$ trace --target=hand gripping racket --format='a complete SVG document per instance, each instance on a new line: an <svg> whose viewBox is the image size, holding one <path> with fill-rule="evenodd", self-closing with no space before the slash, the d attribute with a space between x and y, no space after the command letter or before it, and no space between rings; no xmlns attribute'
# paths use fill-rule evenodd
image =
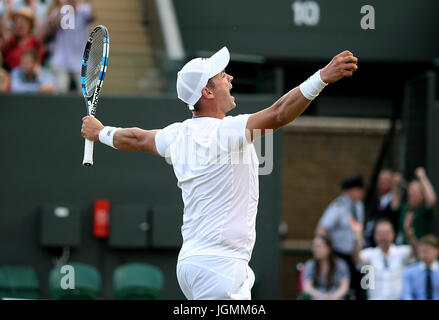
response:
<svg viewBox="0 0 439 320"><path fill-rule="evenodd" d="M81 81L82 91L86 104L87 114L91 116L95 116L99 93L102 87L108 63L109 51L109 36L107 28L102 25L98 25L93 30L89 36L84 52L82 63L81 76ZM87 139L86 138L85 143L83 163L84 166L93 166L93 142Z"/></svg>

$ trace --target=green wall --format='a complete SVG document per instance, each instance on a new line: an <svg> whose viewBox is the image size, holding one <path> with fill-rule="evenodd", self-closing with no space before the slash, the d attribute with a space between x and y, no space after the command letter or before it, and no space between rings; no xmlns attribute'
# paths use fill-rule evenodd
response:
<svg viewBox="0 0 439 320"><path fill-rule="evenodd" d="M437 16L439 5L438 0L400 0L396 1L386 0L370 0L366 1L352 0L278 0L274 1L256 0L202 0L173 0L185 49L189 54L197 56L200 51L214 52L227 45L234 59L233 54L255 55L273 59L290 60L295 59L300 61L325 60L346 49L351 50L362 62L375 61L429 61L438 57L439 45L437 40L439 33L439 20ZM311 3L318 5L320 18L316 25L295 24L295 12L292 8L293 3L304 5ZM360 12L364 5L374 6L375 14L375 29L362 30L360 22L365 15Z"/></svg>
<svg viewBox="0 0 439 320"><path fill-rule="evenodd" d="M110 249L107 239L95 239L92 233L92 204L95 198L109 198L113 204L143 204L152 205L175 204L176 208L182 205L181 195L172 168L164 159L148 154L138 154L114 150L101 144L95 144L94 166L88 169L82 166L84 141L80 135L81 119L85 112L84 102L81 96L0 95L0 144L1 148L0 167L0 264L28 264L35 267L40 282L42 298L48 298L48 274L55 257L59 256L60 250L40 247L40 218L39 206L44 203L73 204L79 207L81 214L81 243L79 247L71 250L70 260L88 263L98 268L103 278L103 298L113 298L111 277L114 270L120 264L133 261L147 262L159 266L165 274L165 299L177 299L184 298L179 289L175 274L175 268L178 249L164 249L149 247L141 249ZM280 280L278 223L280 216L280 154L281 132L274 134L275 167L271 175L260 177L260 198L257 225L257 237L253 258L250 264L258 274L258 290L255 298L275 299L280 297L279 284ZM172 96L136 97L104 96L99 101L97 116L103 123L123 127L160 128L176 121L181 121L191 116L185 107ZM274 101L273 97L263 96L241 97L237 96L238 108L232 113L250 113L261 109ZM175 225L166 232L180 232L180 226Z"/></svg>

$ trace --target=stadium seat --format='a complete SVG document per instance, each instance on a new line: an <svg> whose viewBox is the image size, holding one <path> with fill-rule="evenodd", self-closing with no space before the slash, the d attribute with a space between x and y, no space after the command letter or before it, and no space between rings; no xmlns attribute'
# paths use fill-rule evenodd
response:
<svg viewBox="0 0 439 320"><path fill-rule="evenodd" d="M118 267L113 274L113 285L116 299L123 300L155 300L160 299L163 291L163 274L160 269L151 265L140 263L130 263Z"/></svg>
<svg viewBox="0 0 439 320"><path fill-rule="evenodd" d="M0 269L0 298L2 299L6 298L21 299L39 299L39 283L36 274L35 270L30 266L2 266Z"/></svg>
<svg viewBox="0 0 439 320"><path fill-rule="evenodd" d="M61 286L62 277L67 276L67 273L61 273L61 266L54 267L50 272L49 277L49 289L51 298L58 300L95 300L99 298L101 290L101 278L97 269L89 265L81 263L69 263L69 265L73 267L74 273L75 285L74 289L63 289Z"/></svg>

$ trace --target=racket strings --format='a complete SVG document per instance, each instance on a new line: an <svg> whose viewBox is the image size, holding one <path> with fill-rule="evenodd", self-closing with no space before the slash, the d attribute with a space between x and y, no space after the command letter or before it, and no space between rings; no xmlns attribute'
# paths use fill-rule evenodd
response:
<svg viewBox="0 0 439 320"><path fill-rule="evenodd" d="M103 39L104 33L100 30L95 33L90 48L88 60L87 64L86 77L86 90L88 95L91 96L94 92L98 83L101 69L103 53Z"/></svg>

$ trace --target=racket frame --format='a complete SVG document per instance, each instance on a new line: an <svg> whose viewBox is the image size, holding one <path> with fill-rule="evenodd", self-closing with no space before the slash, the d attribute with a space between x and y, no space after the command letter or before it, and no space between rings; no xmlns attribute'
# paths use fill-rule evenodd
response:
<svg viewBox="0 0 439 320"><path fill-rule="evenodd" d="M102 87L108 65L109 49L109 36L108 29L102 25L98 25L93 29L88 38L84 51L81 70L81 86L86 105L86 114L94 117L96 113L96 108L98 101L100 91ZM92 43L95 35L99 31L103 31L103 48L100 72L96 87L92 93L87 92L86 87L87 77L86 79L87 69L87 64ZM93 142L85 138L85 143L83 165L86 166L93 166Z"/></svg>

